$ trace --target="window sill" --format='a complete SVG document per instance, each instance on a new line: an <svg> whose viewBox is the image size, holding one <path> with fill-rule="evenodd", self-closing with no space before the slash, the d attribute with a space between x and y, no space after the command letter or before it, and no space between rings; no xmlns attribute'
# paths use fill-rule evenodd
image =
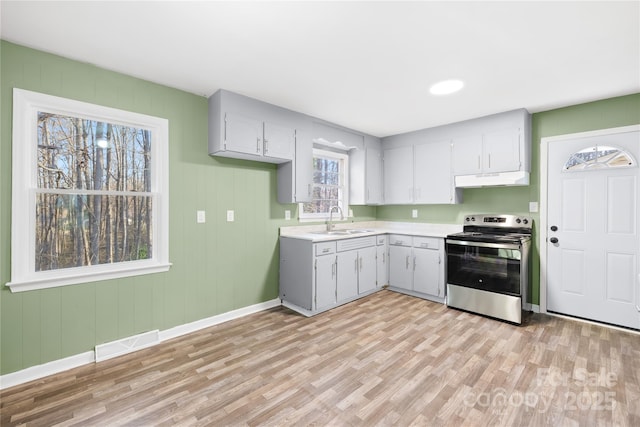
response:
<svg viewBox="0 0 640 427"><path fill-rule="evenodd" d="M143 265L139 264L127 266L119 265L115 270L112 265L108 265L98 266L90 271L86 271L85 268L71 269L65 269L64 275L57 275L44 278L40 277L28 278L7 283L6 286L10 289L12 293L51 288L79 284L134 276L164 272L168 271L172 264L170 263L146 263Z"/></svg>

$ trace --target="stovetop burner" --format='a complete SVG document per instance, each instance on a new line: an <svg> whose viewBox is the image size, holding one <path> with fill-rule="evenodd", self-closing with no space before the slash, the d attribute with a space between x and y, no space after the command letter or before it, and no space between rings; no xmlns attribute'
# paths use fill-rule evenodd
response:
<svg viewBox="0 0 640 427"><path fill-rule="evenodd" d="M480 214L466 216L462 232L447 236L447 239L452 240L477 242L514 243L521 243L530 239L531 235L532 219L527 217L521 217L510 215L485 215Z"/></svg>

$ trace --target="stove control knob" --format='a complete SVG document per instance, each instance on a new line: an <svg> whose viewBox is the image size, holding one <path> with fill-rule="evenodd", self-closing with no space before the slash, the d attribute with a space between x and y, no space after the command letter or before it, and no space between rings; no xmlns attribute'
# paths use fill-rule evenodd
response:
<svg viewBox="0 0 640 427"><path fill-rule="evenodd" d="M471 217L471 221L474 222L475 222L475 217Z"/></svg>
<svg viewBox="0 0 640 427"><path fill-rule="evenodd" d="M517 218L516 221L516 223L520 224L522 221L520 218Z"/></svg>
<svg viewBox="0 0 640 427"><path fill-rule="evenodd" d="M465 220L467 222L471 221L470 220L470 217L466 217Z"/></svg>
<svg viewBox="0 0 640 427"><path fill-rule="evenodd" d="M529 220L528 222L528 219L524 218L526 219L523 219L523 224L526 224L524 225L528 224Z"/></svg>

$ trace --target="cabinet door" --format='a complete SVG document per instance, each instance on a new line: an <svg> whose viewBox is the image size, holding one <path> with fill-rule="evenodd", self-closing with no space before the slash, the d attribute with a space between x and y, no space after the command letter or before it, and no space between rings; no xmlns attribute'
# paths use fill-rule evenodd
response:
<svg viewBox="0 0 640 427"><path fill-rule="evenodd" d="M226 113L225 118L225 150L256 155L262 155L262 145L263 126L262 121L246 116L233 113Z"/></svg>
<svg viewBox="0 0 640 427"><path fill-rule="evenodd" d="M393 287L411 290L412 288L413 271L412 252L412 247L396 246L389 246L389 285Z"/></svg>
<svg viewBox="0 0 640 427"><path fill-rule="evenodd" d="M290 160L293 160L294 156L295 136L295 131L294 129L276 124L264 122L264 156L275 158Z"/></svg>
<svg viewBox="0 0 640 427"><path fill-rule="evenodd" d="M376 288L376 280L377 272L376 255L377 253L375 246L358 250L358 293L362 293L375 290Z"/></svg>
<svg viewBox="0 0 640 427"><path fill-rule="evenodd" d="M337 258L337 301L340 302L357 296L358 292L358 278L359 262L357 250L338 253Z"/></svg>
<svg viewBox="0 0 640 427"><path fill-rule="evenodd" d="M413 147L409 146L386 149L383 151L384 169L384 198L385 204L405 204L413 202Z"/></svg>
<svg viewBox="0 0 640 427"><path fill-rule="evenodd" d="M295 155L295 161L294 165L295 171L295 202L310 202L312 197L313 169L313 164L312 143L309 132L305 130L296 130Z"/></svg>
<svg viewBox="0 0 640 427"><path fill-rule="evenodd" d="M315 305L316 310L320 310L337 305L336 304L336 259L334 255L328 255L324 256L315 257Z"/></svg>
<svg viewBox="0 0 640 427"><path fill-rule="evenodd" d="M377 251L377 287L379 288L383 286L388 284L388 264L387 245L381 245L376 247Z"/></svg>
<svg viewBox="0 0 640 427"><path fill-rule="evenodd" d="M453 138L452 155L453 171L454 175L480 174L482 170L482 135L473 135L471 136Z"/></svg>
<svg viewBox="0 0 640 427"><path fill-rule="evenodd" d="M430 142L414 146L414 171L415 203L422 204L446 204L454 202L453 194L454 187L451 170L451 142L447 140L442 141Z"/></svg>
<svg viewBox="0 0 640 427"><path fill-rule="evenodd" d="M435 296L440 296L440 255L438 250L428 249L414 248L414 266L415 264L413 289L414 291Z"/></svg>
<svg viewBox="0 0 640 427"><path fill-rule="evenodd" d="M507 129L483 134L483 146L484 150L483 157L483 163L484 165L483 172L493 173L502 172L517 171L521 169L520 154L519 129Z"/></svg>
<svg viewBox="0 0 640 427"><path fill-rule="evenodd" d="M379 146L368 146L366 149L366 164L365 171L366 193L365 195L366 203L370 205L378 205L383 203L383 170L382 151Z"/></svg>

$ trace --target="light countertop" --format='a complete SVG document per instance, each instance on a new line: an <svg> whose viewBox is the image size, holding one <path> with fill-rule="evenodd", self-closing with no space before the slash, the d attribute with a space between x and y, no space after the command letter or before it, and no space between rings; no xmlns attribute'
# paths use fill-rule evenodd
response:
<svg viewBox="0 0 640 427"><path fill-rule="evenodd" d="M462 225L450 224L414 223L386 221L371 221L367 222L336 222L334 231L338 233L332 234L326 234L326 225L311 225L307 226L301 225L280 228L280 237L294 238L319 242L337 240L383 234L397 234L426 237L436 237L443 238L450 234L456 233L462 231ZM348 234L347 230L356 231Z"/></svg>

